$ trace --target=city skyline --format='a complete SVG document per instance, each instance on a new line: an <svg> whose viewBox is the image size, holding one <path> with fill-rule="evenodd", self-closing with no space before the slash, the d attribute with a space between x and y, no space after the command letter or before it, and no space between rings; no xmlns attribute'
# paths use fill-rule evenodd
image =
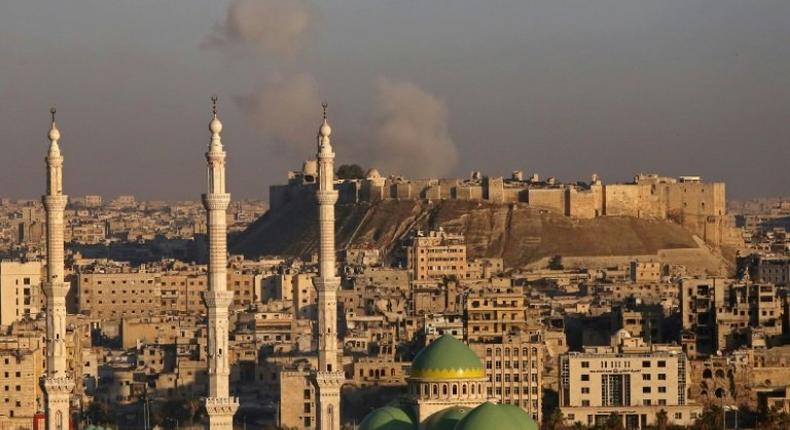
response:
<svg viewBox="0 0 790 430"><path fill-rule="evenodd" d="M36 1L6 3L0 22L0 87L4 100L0 122L8 155L0 161L0 196L31 199L40 193L41 152L49 105L58 106L64 148L70 156L65 174L71 194L134 195L146 199L194 199L200 192L199 152L207 109L205 101L213 93L220 95L230 156L229 189L239 198L266 199L268 187L310 157L317 100L328 100L339 128L335 143L344 149L338 162L378 168L386 175L466 177L471 170L506 176L514 169L571 182L598 173L606 183L625 181L641 171L672 175L697 174L710 181L726 181L730 198L781 195L790 172L783 168L790 128L784 118L789 110L787 26L782 24L790 5L778 1L746 6L740 2L595 2L500 2L484 5L435 3L369 5L354 1L326 3L272 0L187 3L146 1L132 5L84 1L68 5ZM428 160L410 167L409 158ZM271 21L272 11L283 19Z"/></svg>

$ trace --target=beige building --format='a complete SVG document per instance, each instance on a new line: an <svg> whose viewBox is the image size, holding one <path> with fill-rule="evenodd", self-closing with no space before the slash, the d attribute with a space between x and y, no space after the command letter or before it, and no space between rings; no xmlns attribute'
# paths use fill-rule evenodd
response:
<svg viewBox="0 0 790 430"><path fill-rule="evenodd" d="M560 357L560 406L566 421L570 424L577 422L591 426L604 424L613 413L619 415L627 429L642 429L655 423L657 413L662 410L666 411L670 422L679 425L690 425L702 412L701 406L690 403L687 398L689 375L685 354L676 347L648 346L639 338L631 338L627 333L621 332L612 337L613 346L586 348L584 352L570 352Z"/></svg>
<svg viewBox="0 0 790 430"><path fill-rule="evenodd" d="M425 235L419 233L413 239L412 243L407 249L408 268L411 270L415 281L422 281L454 276L461 280L467 278L467 268L466 247L463 235L450 234L443 231L432 231Z"/></svg>
<svg viewBox="0 0 790 430"><path fill-rule="evenodd" d="M647 261L649 262L641 261L631 261L629 269L630 280L635 283L648 283L661 281L662 271L662 266L660 262Z"/></svg>
<svg viewBox="0 0 790 430"><path fill-rule="evenodd" d="M37 389L42 372L42 355L40 350L20 349L3 349L0 345L0 428L32 428L34 415L38 410L38 402L40 393Z"/></svg>
<svg viewBox="0 0 790 430"><path fill-rule="evenodd" d="M92 318L103 319L111 319L134 316L153 316L159 314L162 306L161 293L161 285L158 274L142 272L122 272L118 273L77 273L77 288L79 299L79 312Z"/></svg>
<svg viewBox="0 0 790 430"><path fill-rule="evenodd" d="M44 296L41 288L42 270L42 265L40 261L26 262L19 262L1 261L0 266L0 326L7 326L21 319L34 316L41 311Z"/></svg>
<svg viewBox="0 0 790 430"><path fill-rule="evenodd" d="M544 345L533 341L527 336L506 336L501 342L493 343L470 343L469 347L482 359L489 382L487 389L487 395L489 399L496 399L497 403L517 406L529 413L535 421L540 421L542 406L542 378Z"/></svg>
<svg viewBox="0 0 790 430"><path fill-rule="evenodd" d="M505 289L504 291L487 291L471 294L466 298L467 338L469 342L477 342L500 341L505 335L520 333L529 333L530 325L527 300L523 294L514 290Z"/></svg>

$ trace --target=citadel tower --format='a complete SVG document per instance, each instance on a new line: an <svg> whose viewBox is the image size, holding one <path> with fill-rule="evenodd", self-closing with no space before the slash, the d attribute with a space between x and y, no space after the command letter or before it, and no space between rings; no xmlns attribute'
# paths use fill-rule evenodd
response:
<svg viewBox="0 0 790 430"><path fill-rule="evenodd" d="M336 275L335 258L335 204L339 195L334 189L334 153L330 141L331 129L326 116L327 105L323 103L323 121L319 129L317 138L318 186L316 193L318 208L320 246L319 251L319 274L314 280L318 294L318 368L315 373L315 380L318 390L318 430L338 430L340 426L340 389L344 380L344 374L338 362L337 331L337 292L340 282Z"/></svg>
<svg viewBox="0 0 790 430"><path fill-rule="evenodd" d="M205 406L209 419L208 430L233 430L233 417L239 405L238 399L229 395L228 333L228 308L233 298L233 291L227 291L227 254L226 211L230 202L230 194L225 191L225 161L226 155L221 140L222 124L216 114L216 97L212 97L213 107L213 116L209 126L212 136L206 157L208 168L208 193L201 195L207 214L209 252L208 275L208 290L204 294L208 317L208 367L209 389L208 396L205 400Z"/></svg>
<svg viewBox="0 0 790 430"><path fill-rule="evenodd" d="M46 341L47 357L46 374L43 379L43 384L46 395L46 424L48 430L68 430L70 415L70 395L76 383L67 374L66 321L66 295L69 287L64 278L64 211L68 198L62 191L62 174L63 160L59 146L60 133L55 122L55 107L50 110L52 117L51 128L48 135L50 142L49 152L45 159L47 166L47 179L46 194L41 198L46 212L47 274L44 284L44 290L46 297Z"/></svg>

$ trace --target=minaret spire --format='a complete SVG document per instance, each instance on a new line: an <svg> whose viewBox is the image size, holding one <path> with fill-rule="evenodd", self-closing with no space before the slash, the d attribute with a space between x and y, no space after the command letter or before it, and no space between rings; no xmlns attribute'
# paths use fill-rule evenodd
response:
<svg viewBox="0 0 790 430"><path fill-rule="evenodd" d="M53 106L50 110L52 121L48 135L50 142L49 150L45 159L47 167L47 178L46 193L42 198L46 213L47 273L43 288L46 298L46 345L47 359L46 374L43 379L43 384L46 395L46 424L48 430L68 430L70 417L70 395L75 385L73 380L67 373L66 326L66 311L65 300L69 285L65 282L64 257L64 212L68 197L62 193L62 176L63 158L60 152L59 141L61 136L55 122L56 110Z"/></svg>
<svg viewBox="0 0 790 430"><path fill-rule="evenodd" d="M233 416L238 408L238 399L230 396L229 383L230 369L228 361L228 308L233 298L233 292L227 290L227 238L226 213L230 200L230 194L226 193L225 184L225 153L221 141L222 124L217 115L217 97L212 95L212 118L209 124L209 129L212 135L206 156L208 168L208 192L202 195L203 204L207 212L208 235L209 241L208 290L204 294L208 317L208 368L209 388L205 403L206 410L209 418L208 430L233 430Z"/></svg>
<svg viewBox="0 0 790 430"><path fill-rule="evenodd" d="M317 137L318 187L316 194L317 199L320 236L319 259L319 274L314 280L318 294L318 368L315 376L319 393L318 400L318 430L338 430L340 426L340 388L345 378L338 359L337 332L337 292L340 282L336 274L335 255L335 204L339 196L334 187L334 155L330 137L332 131L327 119L327 103L323 103L323 121L319 128Z"/></svg>

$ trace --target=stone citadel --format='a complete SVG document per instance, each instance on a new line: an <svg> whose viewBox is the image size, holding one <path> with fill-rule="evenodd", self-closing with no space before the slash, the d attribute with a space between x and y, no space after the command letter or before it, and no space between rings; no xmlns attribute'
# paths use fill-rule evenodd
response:
<svg viewBox="0 0 790 430"><path fill-rule="evenodd" d="M525 203L532 207L550 210L575 219L588 219L604 216L627 216L639 218L662 219L675 221L711 245L718 246L731 240L730 227L735 224L726 213L725 182L703 182L699 176L666 177L655 174L637 174L631 183L604 184L598 176L593 174L590 182L562 183L552 178L542 180L536 175L526 178L521 171L514 171L510 178L486 176L474 171L469 179L412 179L396 176L384 177L374 168L369 170L363 179L336 180L335 185L339 192L339 204L371 203L386 200L449 200L486 201L500 203ZM270 186L270 209L275 210L294 200L310 195L316 185L317 167L315 160L304 161L302 170L288 172L288 184Z"/></svg>

